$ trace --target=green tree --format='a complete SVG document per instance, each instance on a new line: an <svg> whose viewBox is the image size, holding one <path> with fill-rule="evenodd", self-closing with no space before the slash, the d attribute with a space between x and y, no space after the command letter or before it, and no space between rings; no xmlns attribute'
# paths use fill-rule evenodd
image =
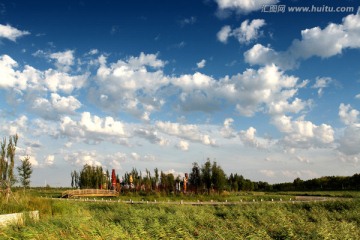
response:
<svg viewBox="0 0 360 240"><path fill-rule="evenodd" d="M215 162L213 162L211 169L211 182L215 190L216 190L220 193L221 193L225 186L226 182L227 181L226 176L222 168Z"/></svg>
<svg viewBox="0 0 360 240"><path fill-rule="evenodd" d="M203 166L202 165L201 172L201 176L202 182L204 185L209 194L210 192L212 183L211 174L211 163L209 157Z"/></svg>
<svg viewBox="0 0 360 240"><path fill-rule="evenodd" d="M193 165L192 170L189 176L190 189L191 188L197 194L199 189L201 186L201 176L200 169L198 165L198 163L194 162Z"/></svg>
<svg viewBox="0 0 360 240"><path fill-rule="evenodd" d="M158 168L156 168L154 169L155 179L154 177L155 185L155 189L158 190L159 178L159 173Z"/></svg>
<svg viewBox="0 0 360 240"><path fill-rule="evenodd" d="M101 166L91 166L87 164L85 165L84 165L82 170L78 174L75 170L72 176L74 184L75 187L79 187L83 189L88 188L92 188L97 189L107 184L109 186L110 177L109 176L108 177L109 173L107 170L107 174L104 174Z"/></svg>
<svg viewBox="0 0 360 240"><path fill-rule="evenodd" d="M0 184L3 189L5 189L5 194L6 202L8 202L10 194L11 194L11 189L12 185L16 182L16 179L14 175L15 153L18 140L18 136L16 133L16 135L9 137L9 141L8 144L6 139L5 137L1 143L0 141L0 149L1 147L0 154Z"/></svg>
<svg viewBox="0 0 360 240"><path fill-rule="evenodd" d="M33 171L29 156L25 156L23 160L21 160L21 163L17 168L19 175L20 179L19 179L21 184L24 188L29 187L30 187L30 181L31 175Z"/></svg>
<svg viewBox="0 0 360 240"><path fill-rule="evenodd" d="M74 188L75 186L75 175L76 171L75 170L71 172L71 187Z"/></svg>

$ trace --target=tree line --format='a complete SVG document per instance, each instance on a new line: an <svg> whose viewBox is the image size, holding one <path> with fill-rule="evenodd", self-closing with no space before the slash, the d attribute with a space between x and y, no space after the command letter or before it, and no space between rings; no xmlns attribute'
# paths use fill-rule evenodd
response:
<svg viewBox="0 0 360 240"><path fill-rule="evenodd" d="M116 189L123 191L166 192L164 193L181 192L192 192L198 194L208 194L213 192L220 193L225 190L228 191L253 191L260 190L264 191L271 190L271 185L265 182L254 182L245 178L241 175L231 173L228 177L221 166L216 162L212 162L208 159L201 167L197 162L193 163L190 174L185 177L175 176L171 173L166 173L155 167L153 174L147 168L144 173L134 168L129 172L125 172L122 177L116 176ZM112 189L110 175L108 170L104 171L101 166L96 166L84 165L80 172L74 171L71 172L71 187L78 188Z"/></svg>
<svg viewBox="0 0 360 240"><path fill-rule="evenodd" d="M166 173L155 168L153 173L147 169L143 173L135 168L128 172L125 172L121 178L116 174L116 187L111 184L112 180L108 170L104 171L101 166L96 166L84 165L80 172L74 171L71 172L71 187L76 188L115 189L119 191L161 192L167 193L188 192L199 194L220 193L224 191L230 191L234 192L241 191L284 191L327 190L360 190L360 173L349 177L322 177L304 181L297 177L293 182L287 183L271 184L262 181L256 182L250 180L237 173L227 176L220 165L208 159L201 167L197 162L193 163L190 173L185 177L175 176L171 173Z"/></svg>
<svg viewBox="0 0 360 240"><path fill-rule="evenodd" d="M305 191L310 190L308 191L329 190L360 190L360 174L355 174L352 176L328 176L306 180L301 180L300 178L296 178L293 182L285 183L281 183L272 185L272 190L285 191Z"/></svg>

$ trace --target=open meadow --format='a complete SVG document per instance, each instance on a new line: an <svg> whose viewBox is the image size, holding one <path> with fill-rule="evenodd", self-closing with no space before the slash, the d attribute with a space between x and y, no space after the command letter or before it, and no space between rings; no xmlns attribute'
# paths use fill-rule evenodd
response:
<svg viewBox="0 0 360 240"><path fill-rule="evenodd" d="M70 200L51 198L59 195L60 190L30 190L25 194L21 191L14 192L14 196L18 202L12 201L8 204L1 202L0 213L20 212L34 210L40 210L40 220L35 222L28 219L24 225L11 225L0 230L0 239L358 239L360 235L360 192L313 192L301 193L291 192L272 193L252 192L235 194L203 196L167 196L155 195L141 196L137 194L128 194L115 199L104 201L97 199L96 201ZM288 200L300 194L307 196L315 196L338 197L331 201L293 202ZM238 203L237 205L192 205L180 204L180 201L187 202L207 202L212 200L221 202ZM152 202L156 200L157 204L127 204L130 199L134 201Z"/></svg>

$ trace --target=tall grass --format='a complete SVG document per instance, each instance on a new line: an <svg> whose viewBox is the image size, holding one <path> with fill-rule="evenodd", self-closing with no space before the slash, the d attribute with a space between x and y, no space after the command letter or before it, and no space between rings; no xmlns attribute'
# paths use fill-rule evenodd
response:
<svg viewBox="0 0 360 240"><path fill-rule="evenodd" d="M8 211L18 208L18 210L29 210L36 209L40 211L40 220L36 222L26 222L24 226L14 225L1 229L0 234L0 239L115 239L357 239L360 234L360 200L302 203L297 204L287 203L280 204L273 202L266 202L254 204L235 205L203 206L154 204L144 204L140 205L119 203L101 202L86 202L58 200L25 196L17 206L13 203L6 206L1 205L0 209Z"/></svg>

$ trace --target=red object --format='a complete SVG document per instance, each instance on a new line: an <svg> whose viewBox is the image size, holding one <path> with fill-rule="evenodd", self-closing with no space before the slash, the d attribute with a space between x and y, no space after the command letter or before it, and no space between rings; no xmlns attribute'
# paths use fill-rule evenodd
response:
<svg viewBox="0 0 360 240"><path fill-rule="evenodd" d="M112 186L115 187L116 185L116 178L115 169L112 169L112 173L111 180Z"/></svg>

